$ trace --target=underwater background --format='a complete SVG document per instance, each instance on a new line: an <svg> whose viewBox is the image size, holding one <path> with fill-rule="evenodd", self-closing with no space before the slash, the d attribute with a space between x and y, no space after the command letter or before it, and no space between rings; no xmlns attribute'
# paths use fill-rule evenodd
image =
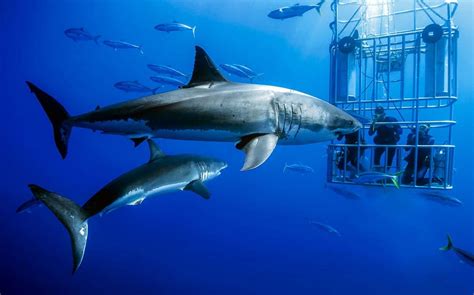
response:
<svg viewBox="0 0 474 295"><path fill-rule="evenodd" d="M36 183L70 198L81 204L111 179L147 161L149 153L145 144L136 148L124 137L102 135L78 128L72 132L67 160L62 160L55 148L50 123L24 81L33 81L52 94L74 115L102 106L139 97L136 93L125 93L113 87L114 83L125 80L140 80L151 86L149 63L166 64L190 74L194 60L194 45L203 46L216 64L229 63L246 64L265 74L253 82L295 89L328 100L330 23L334 19L327 2L319 15L313 11L301 18L279 21L267 17L268 12L281 6L292 5L294 1L200 0L196 1L36 1L0 1L0 43L2 156L0 222L0 294L420 294L472 294L474 290L474 268L464 264L451 252L442 253L438 248L446 244L446 234L450 232L456 246L474 252L473 145L474 39L473 24L474 7L472 1L460 1L455 21L461 31L458 46L458 101L455 106L454 142L456 146L454 190L449 193L463 201L463 207L451 207L428 201L407 189L350 187L364 197L359 200L348 200L325 188L326 176L326 143L300 146L278 146L265 164L253 171L239 172L244 157L231 143L156 140L166 154L192 153L213 156L227 161L230 167L208 185L213 197L208 202L190 192L173 193L148 200L139 206L124 208L90 221L88 246L81 269L72 276L70 241L65 230L55 217L43 207L26 214L15 214L16 207L31 196L27 184ZM65 37L64 30L71 27L83 27L106 38L123 40L142 45L144 54L134 50L117 51L93 42L75 42ZM175 21L197 26L195 40L190 32L164 33L152 29L157 23ZM300 162L315 168L314 174L283 173L284 164ZM340 237L308 226L306 218L316 219L339 229ZM227 76L238 83L248 81Z"/></svg>

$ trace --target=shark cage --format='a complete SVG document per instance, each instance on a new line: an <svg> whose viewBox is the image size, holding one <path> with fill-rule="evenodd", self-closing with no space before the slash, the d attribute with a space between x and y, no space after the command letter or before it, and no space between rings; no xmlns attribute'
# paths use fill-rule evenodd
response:
<svg viewBox="0 0 474 295"><path fill-rule="evenodd" d="M404 1L386 0L335 0L330 4L335 19L330 25L333 34L330 46L330 102L357 117L363 125L359 131L331 143L328 148L328 162L327 179L328 183L375 185L391 185L386 180L395 177L394 185L402 187L437 189L451 189L453 185L453 166L455 147L452 142L452 129L454 125L453 106L457 99L457 41L459 33L453 19L459 3L453 0L408 0ZM386 179L359 182L363 173L388 174ZM373 120L374 114L391 119ZM369 143L371 135L375 135L373 144Z"/></svg>

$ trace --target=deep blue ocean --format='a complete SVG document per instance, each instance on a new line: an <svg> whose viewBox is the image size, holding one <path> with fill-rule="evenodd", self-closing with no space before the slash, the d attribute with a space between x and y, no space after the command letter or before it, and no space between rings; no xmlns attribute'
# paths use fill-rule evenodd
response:
<svg viewBox="0 0 474 295"><path fill-rule="evenodd" d="M166 154L190 153L213 156L227 161L229 165L222 175L207 184L213 196L207 201L188 191L168 194L90 220L88 245L83 263L77 273L71 275L71 246L66 230L44 206L23 214L15 213L17 206L32 196L27 184L36 183L82 204L106 183L121 174L147 161L149 152L145 144L134 149L132 142L124 137L97 133L75 127L70 138L68 158L62 160L54 144L51 125L34 95L28 89L24 81L32 81L57 98L72 115L142 96L136 93L125 93L113 87L114 83L125 80L139 80L151 86L149 63L170 65L187 73L192 73L195 45L203 46L216 64L235 63L249 65L265 75L255 79L255 83L280 86L298 90L326 100L329 96L329 46L331 35L328 25L334 19L327 2L320 16L312 10L300 18L280 21L266 17L269 11L296 1L207 0L115 1L37 1L0 1L0 40L2 156L0 222L0 294L306 294L460 295L474 293L474 267L460 263L454 252L442 252L437 249L446 244L446 234L450 232L456 246L474 253L473 134L474 86L473 5L472 1L460 1L455 21L459 27L458 100L455 105L454 141L456 145L454 189L450 194L463 201L463 207L452 207L428 201L405 189L350 187L364 197L359 200L348 200L326 189L326 143L296 146L278 146L265 164L253 171L239 172L244 156L230 143L184 141L156 139ZM90 33L143 45L143 56L136 50L117 50L90 42L75 42L64 35L64 29L84 26ZM154 29L155 24L176 21L197 26L195 40L190 32L162 33ZM281 172L286 162L307 164L316 172L308 175ZM307 226L306 218L316 219L339 229L341 237ZM243 79L227 76L232 81L247 82Z"/></svg>

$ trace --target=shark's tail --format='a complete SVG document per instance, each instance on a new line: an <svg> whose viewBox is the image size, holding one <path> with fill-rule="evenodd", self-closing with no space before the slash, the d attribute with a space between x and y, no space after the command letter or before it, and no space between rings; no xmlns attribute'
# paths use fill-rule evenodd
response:
<svg viewBox="0 0 474 295"><path fill-rule="evenodd" d="M55 143L63 159L66 157L67 153L68 146L68 142L72 128L67 122L70 117L69 113L66 110L62 105L51 96L39 88L31 82L27 81L27 84L30 90L34 93L47 115L53 127Z"/></svg>
<svg viewBox="0 0 474 295"><path fill-rule="evenodd" d="M195 25L192 29L193 38L195 38L195 35L196 27Z"/></svg>
<svg viewBox="0 0 474 295"><path fill-rule="evenodd" d="M70 200L55 193L46 190L36 185L31 184L29 187L35 197L43 202L54 214L65 227L69 233L72 245L73 261L73 273L78 269L83 259L88 237L88 225L87 221L88 215L81 207Z"/></svg>
<svg viewBox="0 0 474 295"><path fill-rule="evenodd" d="M98 44L99 46L99 39L103 36L100 35L98 35L93 38L93 39L97 46Z"/></svg>
<svg viewBox="0 0 474 295"><path fill-rule="evenodd" d="M448 251L452 249L453 245L452 240L449 234L447 236L448 244L446 246L438 248L440 249L438 250L444 251Z"/></svg>

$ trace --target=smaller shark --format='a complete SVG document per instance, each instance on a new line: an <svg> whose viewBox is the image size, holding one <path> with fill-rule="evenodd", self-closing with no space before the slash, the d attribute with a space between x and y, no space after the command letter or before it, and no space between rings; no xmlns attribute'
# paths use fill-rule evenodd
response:
<svg viewBox="0 0 474 295"><path fill-rule="evenodd" d="M53 192L48 191L38 185L30 184L29 187L36 199L40 200L46 207L50 209L59 220L66 228L71 238L73 257L73 273L77 271L83 259L88 236L88 220L95 215L109 212L127 205L139 205L146 199L152 196L180 190L189 190L206 199L210 198L210 193L203 183L220 175L222 170L228 167L226 163L216 159L193 155L180 155L168 156L164 154L153 141L149 139L150 158L149 162L121 175L107 184L94 195L81 207L71 200ZM19 208L25 209L23 205Z"/></svg>
<svg viewBox="0 0 474 295"><path fill-rule="evenodd" d="M462 262L465 262L471 266L474 266L474 254L468 252L462 249L453 246L452 240L450 236L451 235L447 235L448 243L446 246L439 248L439 250L444 251L446 251L453 250L458 257L460 258Z"/></svg>
<svg viewBox="0 0 474 295"><path fill-rule="evenodd" d="M308 11L314 9L320 14L320 11L321 7L325 1L326 0L321 0L320 2L314 5L301 5L298 3L291 6L283 7L280 8L272 11L267 16L274 19L278 19L282 20L294 17L301 16Z"/></svg>

